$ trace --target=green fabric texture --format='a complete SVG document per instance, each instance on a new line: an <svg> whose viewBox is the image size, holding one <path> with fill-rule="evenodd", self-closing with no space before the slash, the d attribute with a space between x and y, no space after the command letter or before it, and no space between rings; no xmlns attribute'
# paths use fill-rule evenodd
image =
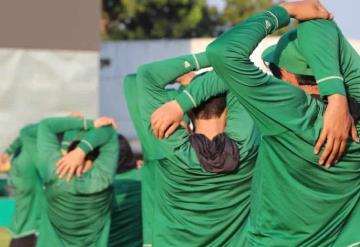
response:
<svg viewBox="0 0 360 247"><path fill-rule="evenodd" d="M360 66L360 56L346 39L338 27L335 22L326 20L313 20L300 23L297 29L284 34L276 46L268 48L263 55L263 59L284 68L290 72L298 74L315 76L319 86L320 94L324 96L335 94L340 94L345 95L352 90L352 96L358 101L360 101L360 95L357 83L360 77L360 73L358 69Z"/></svg>
<svg viewBox="0 0 360 247"><path fill-rule="evenodd" d="M128 110L137 134L141 144L143 155L143 167L141 168L142 174L141 196L142 204L142 221L143 243L145 245L152 245L153 241L153 235L154 209L156 201L154 198L155 184L155 175L156 161L149 159L151 152L157 151L154 149L154 145L148 140L145 129L142 125L141 120L140 110L138 100L133 100L139 98L137 87L136 76L134 73L125 77L124 84L124 91L125 97L127 104Z"/></svg>
<svg viewBox="0 0 360 247"><path fill-rule="evenodd" d="M304 93L301 89L264 73L251 62L250 56L259 43L270 33L288 24L289 17L286 11L280 7L274 7L268 11L255 15L222 35L207 47L207 55L215 71L252 117L263 136L253 177L249 238L250 246L347 246L360 241L358 230L360 226L359 212L360 184L360 145L349 140L346 154L336 165L327 170L318 165L319 157L313 154L314 145L323 125L323 114L326 106L321 102ZM349 87L348 95L356 95L357 91ZM316 34L311 39L320 39Z"/></svg>
<svg viewBox="0 0 360 247"><path fill-rule="evenodd" d="M21 143L20 137L19 137L15 139L8 147L5 151L9 156L10 156L17 152L15 151L20 151Z"/></svg>
<svg viewBox="0 0 360 247"><path fill-rule="evenodd" d="M111 224L109 240L109 246L119 247L117 246L128 247L141 247L143 243L142 238L141 190L141 170L134 169L123 173L115 175L114 190L115 194L112 206L111 219Z"/></svg>
<svg viewBox="0 0 360 247"><path fill-rule="evenodd" d="M280 39L277 44L269 47L263 52L262 57L264 61L275 64L280 68L284 68L288 71L300 75L307 75L311 76L313 73L310 67L305 60L305 59L299 50L299 46L297 36L297 30L292 30L283 35Z"/></svg>
<svg viewBox="0 0 360 247"><path fill-rule="evenodd" d="M124 91L128 109L138 137L141 144L143 155L143 167L141 168L142 176L142 184L141 188L142 206L143 242L145 246L152 244L154 223L155 208L157 207L158 201L155 197L156 185L156 172L157 160L151 159L154 154L161 152L157 150L156 143L151 143L152 137L149 138L145 129L142 125L139 104L138 100L133 99L139 99L136 78L136 74L126 75L124 82ZM177 90L168 90L167 88L166 92L169 99L175 99L179 93ZM197 59L201 65L204 65L207 61L203 54L198 54ZM183 121L188 122L188 118L185 116Z"/></svg>
<svg viewBox="0 0 360 247"><path fill-rule="evenodd" d="M108 241L110 226L110 209L113 198L113 192L112 187L115 171L117 164L119 148L116 131L111 127L94 128L92 121L84 121L78 118L67 117L63 118L51 118L42 120L38 128L38 144L40 166L45 184L46 207L43 212L41 219L40 234L38 239L37 246L48 246L50 242L52 246L87 246L102 247L108 245ZM92 167L88 172L79 177L74 177L69 183L64 179L58 179L55 170L56 162L61 158L61 145L56 134L74 130L83 131L87 129L82 140L87 140L93 148L99 148L99 155L95 160Z"/></svg>
<svg viewBox="0 0 360 247"><path fill-rule="evenodd" d="M155 153L148 154L157 162L152 164L155 169L148 171L154 179L153 201L157 204L153 207L152 246L244 246L246 242L246 235L249 211L251 178L260 139L252 120L244 109L235 99L232 95L228 95L228 115L226 133L237 143L240 150L240 159L238 171L228 174L215 174L205 171L199 162L197 157L188 140L189 135L185 129L179 127L172 136L164 140L158 140L152 134L150 126L150 117L154 110L171 99L166 91L165 86L171 83L182 74L199 69L193 55L188 55L144 65L138 69L136 77L140 120L139 125L150 144L156 147ZM209 66L206 56L202 53L194 56L203 58L203 62L199 62L200 66ZM143 184L146 176L143 172ZM202 83L201 79L196 83ZM144 244L146 244L144 235Z"/></svg>
<svg viewBox="0 0 360 247"><path fill-rule="evenodd" d="M8 182L13 193L15 201L15 211L10 230L14 238L18 238L33 234L37 234L38 230L42 207L43 207L44 199L41 180L39 175L36 169L36 165L38 161L37 154L36 140L37 124L32 124L24 127L20 132L19 141L19 145L17 145L16 149L13 149L13 153L17 154L12 160L12 164L9 176Z"/></svg>

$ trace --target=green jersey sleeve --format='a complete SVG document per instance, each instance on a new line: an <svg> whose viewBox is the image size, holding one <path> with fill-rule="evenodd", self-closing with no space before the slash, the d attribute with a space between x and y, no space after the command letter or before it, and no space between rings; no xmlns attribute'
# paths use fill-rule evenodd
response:
<svg viewBox="0 0 360 247"><path fill-rule="evenodd" d="M199 106L203 102L214 96L227 91L227 87L213 70L209 72L205 73L194 78L192 82L182 90L183 91L174 98L179 104L183 111L186 112L193 108Z"/></svg>
<svg viewBox="0 0 360 247"><path fill-rule="evenodd" d="M324 97L335 94L339 94L346 95L344 81L340 66L340 58L339 31L335 23L335 22L327 20L311 20L299 24L298 29L298 38L299 46L307 63L313 72L318 84L321 96Z"/></svg>
<svg viewBox="0 0 360 247"><path fill-rule="evenodd" d="M18 137L14 140L13 141L6 149L5 152L10 156L16 153L20 150L22 143L21 145L21 141L20 136Z"/></svg>
<svg viewBox="0 0 360 247"><path fill-rule="evenodd" d="M94 148L99 147L99 156L95 159L91 169L78 178L74 179L74 183L78 191L84 193L93 193L101 191L109 187L113 182L114 177L117 165L118 165L119 151L119 144L117 134L114 128L110 127L104 127L91 130L87 133L83 140L87 140L88 143Z"/></svg>
<svg viewBox="0 0 360 247"><path fill-rule="evenodd" d="M87 132L84 137L80 142L78 145L79 148L83 150L85 154L87 154L92 151L96 148L102 146L107 143L110 139L114 131L113 127L109 126L105 126L107 127L95 128L94 128Z"/></svg>
<svg viewBox="0 0 360 247"><path fill-rule="evenodd" d="M320 103L316 103L316 100L307 95L300 89L265 73L258 68L254 64L250 59L251 54L258 45L267 35L280 28L288 24L290 19L286 10L278 5L269 10L256 15L241 23L222 35L207 47L207 51L208 57L215 71L237 98L253 119L256 126L263 135L275 135L288 131L292 131L312 142L315 141L314 125L318 124L315 129L318 130L322 125L321 121L317 121L317 117L321 115L323 108Z"/></svg>
<svg viewBox="0 0 360 247"><path fill-rule="evenodd" d="M36 139L37 135L38 124L30 124L21 129L20 134L20 136L24 136Z"/></svg>
<svg viewBox="0 0 360 247"><path fill-rule="evenodd" d="M169 138L165 140L159 140L154 137L152 133L150 121L152 113L163 104L171 100L165 86L175 81L175 79L182 75L191 71L197 70L209 66L209 62L205 53L198 54L182 56L152 63L143 65L138 69L137 78L139 108L141 119L141 123L146 133L149 142L156 147L156 158L161 158L169 154L173 154L174 150L185 142L187 141L187 134L185 129L180 128Z"/></svg>
<svg viewBox="0 0 360 247"><path fill-rule="evenodd" d="M89 129L94 127L92 120L84 120L79 118L69 117L59 117L55 118L48 118L41 121L38 127L37 135L37 144L39 153L39 157L42 163L47 164L48 159L54 158L54 160L60 158L60 153L61 145L57 137L57 133L61 133L70 130L78 129L79 130L83 129L84 130Z"/></svg>

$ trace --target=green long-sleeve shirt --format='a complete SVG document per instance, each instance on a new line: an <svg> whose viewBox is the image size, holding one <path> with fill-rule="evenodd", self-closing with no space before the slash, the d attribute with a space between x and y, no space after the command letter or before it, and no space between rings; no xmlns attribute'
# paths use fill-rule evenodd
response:
<svg viewBox="0 0 360 247"><path fill-rule="evenodd" d="M325 108L324 104L314 99L298 88L264 73L251 62L250 56L261 40L274 31L288 24L290 19L286 11L280 7L275 7L267 11L254 16L225 33L208 46L207 55L215 71L252 117L263 136L259 152L253 179L249 239L251 246L345 246L360 241L359 236L354 232L359 228L360 220L354 220L356 208L360 195L360 145L350 142L346 154L340 162L327 171L318 165L318 156L313 154L313 149L322 127L323 122L322 115Z"/></svg>
<svg viewBox="0 0 360 247"><path fill-rule="evenodd" d="M317 81L322 96L326 96L334 94L348 94L359 102L360 102L360 92L359 88L360 80L360 56L346 39L338 27L335 22L327 20L314 20L300 23L297 29L298 52L304 57L305 63L307 63L312 71Z"/></svg>
<svg viewBox="0 0 360 247"><path fill-rule="evenodd" d="M179 127L172 136L165 140L158 140L152 134L150 126L150 116L160 106L170 100L165 89L166 85L173 82L179 76L190 71L209 66L205 53L193 55L188 55L144 65L139 68L136 78L138 89L138 100L142 127L151 140L151 144L157 147L156 185L155 198L159 204L154 208L153 241L153 246L240 246L245 243L247 218L249 211L249 202L251 178L259 141L259 136L254 128L253 121L239 103L230 94L228 98L229 108L226 131L230 138L236 141L242 155L238 170L230 174L215 174L204 171L188 139L189 135L185 129ZM202 83L203 79L196 79L193 83ZM207 78L212 76L207 76L198 78Z"/></svg>
<svg viewBox="0 0 360 247"><path fill-rule="evenodd" d="M15 214L10 228L13 238L17 238L32 234L37 234L38 232L40 218L43 202L43 197L42 184L36 168L38 162L37 155L36 140L37 124L30 124L21 129L19 137L15 141L16 145L12 144L10 148L15 155L13 158L11 169L9 173L9 184L13 192L15 203Z"/></svg>
<svg viewBox="0 0 360 247"><path fill-rule="evenodd" d="M143 159L144 163L141 170L142 176L141 187L142 205L143 239L144 245L151 245L153 242L153 227L155 207L159 200L155 196L153 192L156 191L156 170L157 162L156 157L161 157L162 152L155 143L151 143L154 139L151 133L147 132L141 120L141 116L139 102L138 86L136 74L126 75L124 82L124 92L127 103L128 110L129 112L138 137L140 141L143 153ZM172 100L180 93L175 90L166 90L166 96L167 100Z"/></svg>
<svg viewBox="0 0 360 247"><path fill-rule="evenodd" d="M93 128L93 121L76 118L66 117L68 118L51 118L42 120L38 128L38 142L39 158L46 188L45 191L47 206L42 216L39 240L37 246L46 246L51 242L53 246L107 246L110 223L110 209L112 198L112 185L117 162L119 149L116 131L111 127ZM55 172L55 166L57 162L61 157L61 144L57 137L58 133L69 131L70 130L87 130L84 136L78 145L86 154L95 148L99 148L99 156L95 159L91 169L80 177L75 177L68 183L63 179L59 179Z"/></svg>

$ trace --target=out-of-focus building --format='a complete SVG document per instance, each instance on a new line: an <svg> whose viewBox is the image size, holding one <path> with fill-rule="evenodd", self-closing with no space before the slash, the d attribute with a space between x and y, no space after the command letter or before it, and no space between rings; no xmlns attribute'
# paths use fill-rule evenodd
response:
<svg viewBox="0 0 360 247"><path fill-rule="evenodd" d="M17 133L20 127L27 123L35 122L44 117L55 115L64 115L74 110L83 112L90 117L95 117L98 112L99 66L99 49L100 39L99 24L101 4L100 0L91 1L85 0L29 0L25 1L15 0L0 1L0 141L0 150L5 147Z"/></svg>

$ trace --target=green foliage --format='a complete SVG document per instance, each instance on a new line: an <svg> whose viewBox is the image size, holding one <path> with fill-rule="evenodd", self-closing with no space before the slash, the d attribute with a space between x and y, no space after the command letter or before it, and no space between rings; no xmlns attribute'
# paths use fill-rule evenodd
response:
<svg viewBox="0 0 360 247"><path fill-rule="evenodd" d="M103 39L117 40L130 39L148 39L171 38L215 37L230 27L242 21L257 12L265 9L271 6L273 0L225 0L225 9L219 9L208 5L206 0L103 0L103 19L107 24L106 32L103 35Z"/></svg>
<svg viewBox="0 0 360 247"><path fill-rule="evenodd" d="M182 38L197 37L212 36L212 27L213 21L218 19L216 8L207 6L206 0L103 0L103 18L108 18L108 30L107 35L103 38L114 39L146 39L169 38ZM200 27L210 26L206 28L200 28Z"/></svg>
<svg viewBox="0 0 360 247"><path fill-rule="evenodd" d="M255 13L263 10L269 8L272 4L272 0L227 0L226 2L226 6L223 12L222 19L223 23L231 26L242 21L246 19Z"/></svg>

